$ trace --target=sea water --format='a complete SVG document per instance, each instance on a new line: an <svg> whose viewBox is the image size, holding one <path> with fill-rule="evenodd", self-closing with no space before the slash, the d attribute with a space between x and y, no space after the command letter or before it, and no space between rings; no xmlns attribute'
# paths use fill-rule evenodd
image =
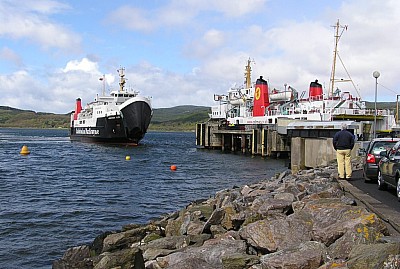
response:
<svg viewBox="0 0 400 269"><path fill-rule="evenodd" d="M193 200L208 198L220 190L253 183L266 179L286 169L285 160L264 159L259 156L253 157L240 154L224 154L217 150L202 150L195 147L195 133L149 132L138 146L109 146L69 141L67 130L10 129L0 128L0 268L12 269L51 268L53 261L62 257L63 253L70 247L91 243L102 232L122 229L123 225L134 223L143 224L164 214L173 212L185 206ZM19 154L23 145L27 145L31 153L25 156ZM170 170L171 165L176 165L177 171Z"/></svg>

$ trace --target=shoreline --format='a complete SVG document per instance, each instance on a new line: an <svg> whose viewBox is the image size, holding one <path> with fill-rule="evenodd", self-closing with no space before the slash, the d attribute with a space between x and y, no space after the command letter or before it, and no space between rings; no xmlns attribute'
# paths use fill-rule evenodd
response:
<svg viewBox="0 0 400 269"><path fill-rule="evenodd" d="M358 205L354 199L348 197L337 180L336 166L330 166L301 171L296 174L285 171L268 180L263 180L257 183L220 191L210 198L192 202L182 209L145 224L131 224L123 226L120 231L109 231L97 236L91 244L69 248L61 258L53 262L53 269L70 268L114 268L118 266L125 268L168 269L191 268L258 269L269 268L381 268L385 264L392 264L399 262L395 256L400 250L400 243L394 241L385 222L362 205Z"/></svg>

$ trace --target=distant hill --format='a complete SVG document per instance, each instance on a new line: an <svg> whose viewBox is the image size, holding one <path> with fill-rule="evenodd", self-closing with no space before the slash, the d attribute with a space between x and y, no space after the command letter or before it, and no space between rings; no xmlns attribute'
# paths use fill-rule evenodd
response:
<svg viewBox="0 0 400 269"><path fill-rule="evenodd" d="M377 102L377 109L388 109L395 110L396 108L396 102ZM375 103L373 102L367 102L366 100L366 108L369 109L374 109Z"/></svg>
<svg viewBox="0 0 400 269"><path fill-rule="evenodd" d="M179 131L184 131L195 130L195 124L199 122L203 122L207 121L209 117L208 114L211 112L209 107L199 106L183 105L185 106L178 106L170 108L164 108L154 109L152 118L149 130Z"/></svg>
<svg viewBox="0 0 400 269"><path fill-rule="evenodd" d="M195 124L198 122L203 122L207 120L210 109L209 107L187 105L168 108L164 108L154 109L153 113L153 117L148 130L179 131L188 131L195 130ZM38 112L27 110L23 110L5 106L0 106L0 127L31 128L69 128L70 114L58 114Z"/></svg>
<svg viewBox="0 0 400 269"><path fill-rule="evenodd" d="M23 110L9 107L5 106L0 106L0 127L5 127L28 128L69 128L69 120L70 118L68 114L59 114L36 112L28 110Z"/></svg>

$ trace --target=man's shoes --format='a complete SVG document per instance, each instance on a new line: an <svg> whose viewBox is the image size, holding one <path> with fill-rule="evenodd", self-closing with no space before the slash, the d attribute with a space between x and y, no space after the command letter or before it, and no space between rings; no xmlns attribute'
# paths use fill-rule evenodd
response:
<svg viewBox="0 0 400 269"><path fill-rule="evenodd" d="M339 176L338 180L345 180L345 178L340 178Z"/></svg>

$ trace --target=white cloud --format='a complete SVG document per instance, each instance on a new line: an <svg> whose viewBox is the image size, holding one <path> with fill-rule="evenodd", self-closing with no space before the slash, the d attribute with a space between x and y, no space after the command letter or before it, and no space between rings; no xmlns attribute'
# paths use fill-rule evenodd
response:
<svg viewBox="0 0 400 269"><path fill-rule="evenodd" d="M66 72L73 71L81 71L89 73L99 73L98 70L98 64L95 62L90 61L88 58L84 58L81 60L73 60L68 62L66 66L63 70L63 72L68 73Z"/></svg>
<svg viewBox="0 0 400 269"><path fill-rule="evenodd" d="M203 1L209 3L203 3L210 7L218 10L222 13L229 17L239 17L251 14L252 13L258 13L264 6L267 0L245 0L247 1L239 0L222 0L218 1Z"/></svg>
<svg viewBox="0 0 400 269"><path fill-rule="evenodd" d="M0 2L0 37L9 37L15 39L26 39L41 46L43 49L56 48L75 51L79 49L81 40L80 36L72 32L65 27L50 20L48 16L50 14L56 13L67 8L67 6L55 1L32 1L30 0L23 4L13 1L4 1Z"/></svg>
<svg viewBox="0 0 400 269"><path fill-rule="evenodd" d="M156 21L151 18L151 13L143 9L127 6L123 6L110 13L110 14L106 20L108 22L112 22L127 28L127 29L147 32L153 30L156 25Z"/></svg>
<svg viewBox="0 0 400 269"><path fill-rule="evenodd" d="M175 27L192 28L192 24L205 23L204 19L197 18L208 12L215 12L220 16L228 18L237 18L261 12L262 8L268 0L218 0L220 1L210 0L197 1L189 0L174 0L164 5L150 10L127 5L122 6L111 12L106 21L121 25L131 30L149 32L159 28Z"/></svg>

